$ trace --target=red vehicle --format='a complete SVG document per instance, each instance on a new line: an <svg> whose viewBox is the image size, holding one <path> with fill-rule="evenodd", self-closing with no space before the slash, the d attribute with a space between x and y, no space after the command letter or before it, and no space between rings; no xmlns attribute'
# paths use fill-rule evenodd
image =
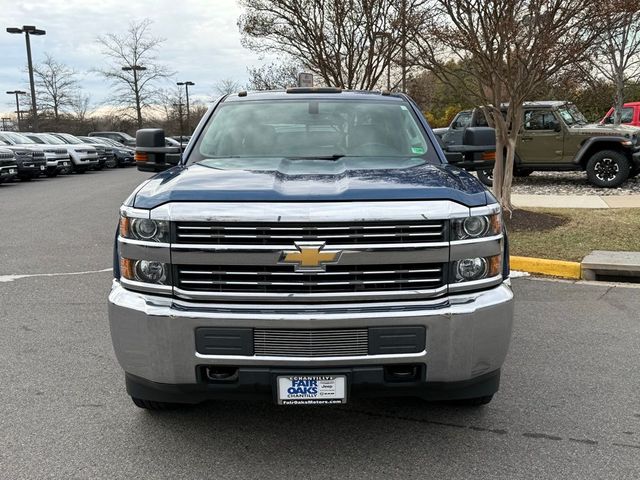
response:
<svg viewBox="0 0 640 480"><path fill-rule="evenodd" d="M623 104L621 123L624 124L633 126L640 127L640 102L631 102ZM600 122L601 125L614 123L614 108L611 108Z"/></svg>

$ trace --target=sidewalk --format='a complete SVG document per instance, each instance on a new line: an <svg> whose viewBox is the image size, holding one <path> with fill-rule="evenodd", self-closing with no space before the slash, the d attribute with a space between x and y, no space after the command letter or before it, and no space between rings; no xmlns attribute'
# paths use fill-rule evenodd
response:
<svg viewBox="0 0 640 480"><path fill-rule="evenodd" d="M597 209L620 208L640 208L640 195L614 195L610 196L584 195L542 195L512 194L512 202L515 207L520 208L578 208Z"/></svg>

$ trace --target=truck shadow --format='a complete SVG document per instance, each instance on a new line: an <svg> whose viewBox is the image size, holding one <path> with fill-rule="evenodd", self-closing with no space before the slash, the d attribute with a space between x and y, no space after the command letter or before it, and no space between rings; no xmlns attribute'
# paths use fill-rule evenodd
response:
<svg viewBox="0 0 640 480"><path fill-rule="evenodd" d="M260 402L212 402L180 410L167 412L138 412L135 428L144 439L171 437L177 458L179 453L181 461L203 462L210 455L221 457L240 456L260 469L269 468L276 478L290 474L289 465L302 464L310 459L331 470L339 457L343 470L340 476L348 477L348 470L360 468L371 470L374 459L386 458L396 466L402 465L403 459L425 457L425 447L429 449L429 457L454 455L457 449L462 455L469 444L467 436L489 435L493 438L507 435L508 431L488 425L495 419L498 423L499 411L490 405L478 408L458 407L408 398L358 400L345 406L280 407L273 404ZM485 439L477 438L478 444L483 443ZM329 473L326 478L334 478Z"/></svg>

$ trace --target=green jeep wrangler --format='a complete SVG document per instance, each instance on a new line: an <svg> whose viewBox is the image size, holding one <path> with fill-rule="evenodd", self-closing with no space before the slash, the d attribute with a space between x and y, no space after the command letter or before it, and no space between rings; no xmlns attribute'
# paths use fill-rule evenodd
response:
<svg viewBox="0 0 640 480"><path fill-rule="evenodd" d="M564 101L538 101L524 103L523 121L516 148L514 176L529 176L533 171L570 171L575 170L586 171L589 182L595 186L611 188L619 186L629 178L640 174L640 129L635 127L589 124L574 104ZM470 170L477 170L479 179L486 185L492 186L492 164L485 161L479 160L462 166ZM482 109L474 109L468 127L487 127L488 125ZM456 149L456 145L445 145L445 150Z"/></svg>

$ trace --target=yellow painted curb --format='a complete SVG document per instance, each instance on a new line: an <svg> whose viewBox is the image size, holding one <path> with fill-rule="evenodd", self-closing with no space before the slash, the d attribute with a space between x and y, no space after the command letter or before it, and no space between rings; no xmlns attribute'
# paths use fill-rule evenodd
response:
<svg viewBox="0 0 640 480"><path fill-rule="evenodd" d="M573 262L535 258L525 257L511 256L510 261L511 269L515 270L541 274L571 279L581 279L581 264L577 262Z"/></svg>

